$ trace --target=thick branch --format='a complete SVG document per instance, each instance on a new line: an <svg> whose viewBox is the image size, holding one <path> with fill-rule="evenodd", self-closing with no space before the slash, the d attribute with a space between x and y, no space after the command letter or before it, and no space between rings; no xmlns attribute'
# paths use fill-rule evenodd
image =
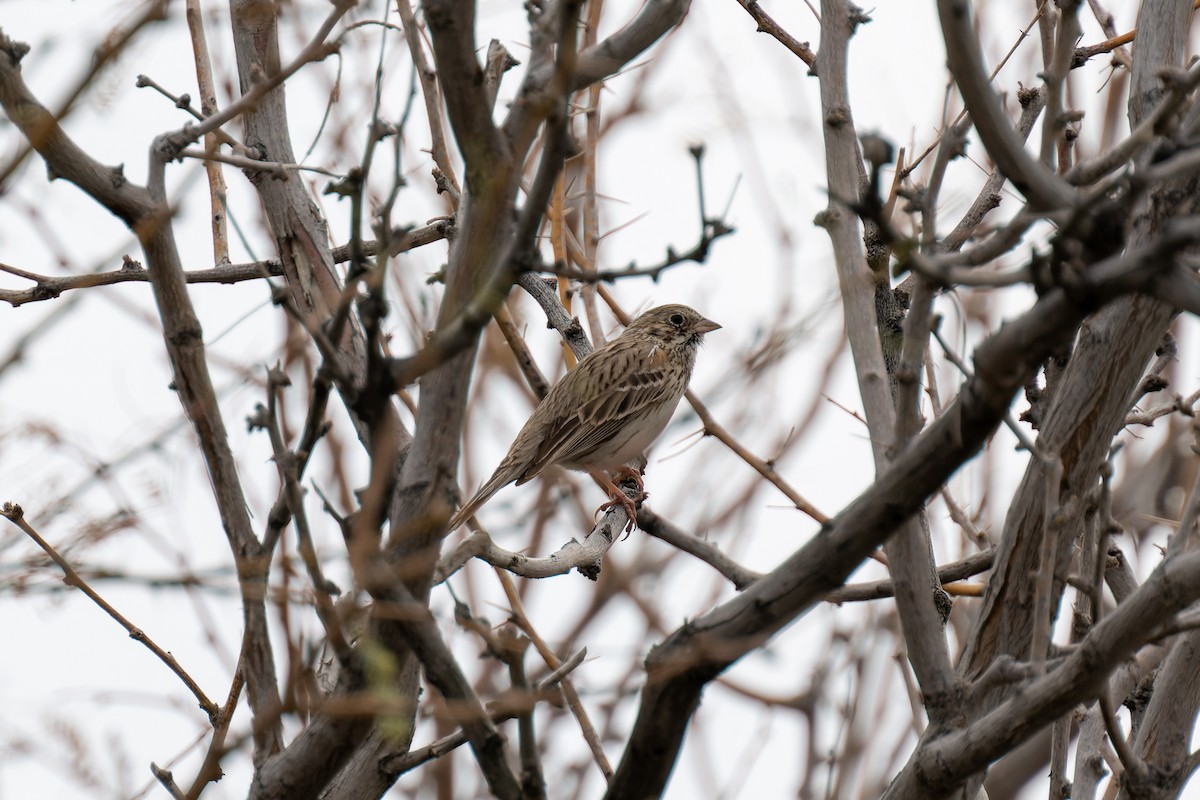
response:
<svg viewBox="0 0 1200 800"><path fill-rule="evenodd" d="M491 119L491 104L487 102L483 73L475 54L475 3L470 0L429 0L423 4L427 26L433 42L433 54L450 123L465 164L466 189L477 194L484 192L483 182L494 179L492 173L496 164L512 159L508 146Z"/></svg>
<svg viewBox="0 0 1200 800"><path fill-rule="evenodd" d="M833 245L848 334L871 441L877 475L887 467L895 448L897 415L889 370L881 342L881 326L876 313L876 293L889 291L884 276L874 273L869 266L857 218L835 202L823 217ZM902 531L888 544L890 564L909 657L924 694L937 700L928 704L932 718L938 720L946 700L956 693L956 681L942 630L942 618L935 604L934 592L939 592L925 523L915 519L904 523ZM818 62L829 191L833 198L859 198L862 166L848 89L848 53L850 36L863 18L861 12L845 0L828 0L822 4L822 31ZM918 367L909 371L913 384L909 388L916 403ZM908 343L923 354L926 335ZM950 144L944 140L940 151L943 164ZM924 290L928 302L932 303L932 289ZM910 414L915 427L915 407ZM928 307L923 317L928 322Z"/></svg>
<svg viewBox="0 0 1200 800"><path fill-rule="evenodd" d="M1095 697L1112 671L1157 633L1152 622L1164 620L1200 598L1200 553L1190 553L1164 562L1129 600L1098 624L1055 670L1025 686L1009 700L961 731L953 732L925 744L889 788L885 798L946 796L973 773L982 769L1012 747L1080 703Z"/></svg>

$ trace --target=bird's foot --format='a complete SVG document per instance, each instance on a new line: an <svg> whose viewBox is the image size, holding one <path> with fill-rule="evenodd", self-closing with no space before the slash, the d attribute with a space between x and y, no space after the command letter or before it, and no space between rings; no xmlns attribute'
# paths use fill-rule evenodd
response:
<svg viewBox="0 0 1200 800"><path fill-rule="evenodd" d="M594 514L597 518L604 513L619 506L626 512L627 522L623 529L628 534L636 525L637 506L648 497L639 471L629 467L622 467L610 474L603 470L594 468L589 471L598 484L605 489L611 500L598 508ZM628 493L618 485L617 481L632 481L632 492Z"/></svg>
<svg viewBox="0 0 1200 800"><path fill-rule="evenodd" d="M626 539L636 526L637 508L648 496L639 475L633 474L622 479L633 479L637 486L636 498L632 498L622 490L616 482L612 482L608 488L611 500L597 508L597 515L602 514L618 506L622 507L627 516L627 522L623 529Z"/></svg>
<svg viewBox="0 0 1200 800"><path fill-rule="evenodd" d="M613 472L612 477L613 484L618 484L624 480L632 480L636 485L639 494L646 496L644 482L642 477L643 473L642 471L626 465L619 468Z"/></svg>
<svg viewBox="0 0 1200 800"><path fill-rule="evenodd" d="M601 505L597 510L597 515L600 515L620 505L626 513L627 517L627 522L623 529L626 536L633 530L636 524L636 520L637 508L634 501L622 492L618 492L610 501Z"/></svg>

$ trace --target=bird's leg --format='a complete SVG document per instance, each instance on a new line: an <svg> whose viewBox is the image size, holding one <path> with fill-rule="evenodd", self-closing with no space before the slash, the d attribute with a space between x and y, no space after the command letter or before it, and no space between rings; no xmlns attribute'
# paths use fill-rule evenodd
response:
<svg viewBox="0 0 1200 800"><path fill-rule="evenodd" d="M612 475L612 480L614 484L619 484L621 481L629 479L633 480L637 487L639 494L643 495L643 499L647 495L642 477L643 471L627 465L625 465L614 471Z"/></svg>
<svg viewBox="0 0 1200 800"><path fill-rule="evenodd" d="M597 513L604 512L619 505L626 511L628 521L625 530L632 531L636 524L637 506L633 500L607 475L602 470L592 470L592 475L606 490L612 499L598 508ZM640 475L635 474L627 477L634 477L638 487L638 502L644 499L645 495Z"/></svg>

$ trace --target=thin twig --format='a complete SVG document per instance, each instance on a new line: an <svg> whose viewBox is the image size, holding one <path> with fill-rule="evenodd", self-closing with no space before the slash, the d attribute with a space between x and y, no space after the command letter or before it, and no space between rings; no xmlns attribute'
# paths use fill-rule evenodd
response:
<svg viewBox="0 0 1200 800"><path fill-rule="evenodd" d="M150 766L151 771L154 776L174 800L187 800L186 796L175 782L171 771L158 767L153 761Z"/></svg>
<svg viewBox="0 0 1200 800"><path fill-rule="evenodd" d="M764 11L756 0L738 0L739 4L746 10L756 23L758 32L766 33L779 42L809 67L811 71L815 71L816 56L807 43L801 43L792 36Z"/></svg>
<svg viewBox="0 0 1200 800"><path fill-rule="evenodd" d="M498 723L512 718L522 711L533 706L537 701L555 701L554 688L581 664L587 653L584 647L554 671L538 682L531 693L526 694L526 703L507 702L503 704L493 703L489 709L492 715L492 721ZM444 755L469 741L466 734L460 730L422 747L382 759L379 766L388 775L397 776ZM513 696L512 700L520 699Z"/></svg>
<svg viewBox="0 0 1200 800"><path fill-rule="evenodd" d="M990 569L994 561L995 552L992 548L937 567L937 575L944 589L967 577L979 574ZM829 593L823 598L825 602L836 604L865 601L886 598L894 595L893 580L885 579L873 582L850 584ZM975 595L975 592L960 591L951 593L961 595Z"/></svg>
<svg viewBox="0 0 1200 800"><path fill-rule="evenodd" d="M268 434L278 475L296 529L298 550L311 580L316 613L324 628L330 646L343 667L348 668L352 663L354 654L341 629L341 623L330 598L341 591L324 576L315 548L303 501L303 491L300 485L300 470L306 462L306 458L287 449L279 419L278 404L279 395L290 382L281 368L277 366L268 370L268 404L265 409L260 406L251 419L251 426L263 428Z"/></svg>
<svg viewBox="0 0 1200 800"><path fill-rule="evenodd" d="M285 179L295 172L311 172L337 178L343 178L340 174L322 167L298 164L288 164L276 162L270 162L238 155L221 153L215 150L184 148L177 154L182 158L190 158L204 161L207 167L209 162L223 162L245 170L266 172L277 178Z"/></svg>
<svg viewBox="0 0 1200 800"><path fill-rule="evenodd" d="M189 800L196 800L208 783L218 781L224 774L220 766L220 759L231 749L226 747L228 732L245 683L242 663L247 647L246 637L250 631L244 631L241 650L226 701L220 710L204 760L186 795Z"/></svg>
<svg viewBox="0 0 1200 800"><path fill-rule="evenodd" d="M132 639L141 643L163 662L171 671L175 673L196 698L211 722L216 725L219 711L218 706L208 698L196 682L181 666L172 654L164 650L93 590L72 566L26 521L22 506L6 501L0 509L0 515L9 520L33 540L62 570L66 584L76 587L126 630Z"/></svg>
<svg viewBox="0 0 1200 800"><path fill-rule="evenodd" d="M712 543L684 531L643 505L638 514L637 524L641 530L710 565L731 582L738 591L748 587L762 575L748 569L735 562Z"/></svg>
<svg viewBox="0 0 1200 800"><path fill-rule="evenodd" d="M407 0L397 0L397 7L411 58L422 88L422 94L427 114L431 139L431 154L438 173L446 188L453 207L457 207L461 191L446 144L445 123L442 111L442 102L436 72L432 69L426 56L411 3Z"/></svg>
<svg viewBox="0 0 1200 800"><path fill-rule="evenodd" d="M150 273L128 257L121 268L113 271L63 276L47 276L0 262L0 271L35 282L35 287L21 290L0 290L0 300L15 307L27 303L54 299L66 291L131 282L150 282ZM214 283L228 284L285 275L283 264L275 258L256 262L218 265L212 268L187 270L183 274L186 282L199 284ZM447 220L440 220L398 236L388 249L393 256L445 238L454 225ZM342 263L350 260L350 245L345 245L332 249L333 262ZM363 253L369 256L378 254L376 241L364 241L362 247Z"/></svg>
<svg viewBox="0 0 1200 800"><path fill-rule="evenodd" d="M307 64L322 60L337 49L336 43L327 42L330 33L343 16L356 4L356 0L334 0L333 7L308 43L303 47L293 60L273 75L265 76L247 89L238 100L194 127L190 125L174 133L159 138L162 146L177 153L190 144L215 131L257 105L268 92L272 91Z"/></svg>
<svg viewBox="0 0 1200 800"><path fill-rule="evenodd" d="M1148 765L1136 754L1123 734L1117 721L1109 694L1106 680L1097 697L1103 720L1110 740L1124 769L1136 782L1146 780L1149 773Z"/></svg>
<svg viewBox="0 0 1200 800"><path fill-rule="evenodd" d="M200 114L205 117L217 113L215 86L200 0L187 0L185 13L191 41L201 107ZM227 189L223 171L217 162L205 162L205 168L209 189L211 226L214 262L220 264L229 263L228 216L226 207ZM223 132L214 131L204 137L204 148L206 152L215 152L222 137L233 139Z"/></svg>
<svg viewBox="0 0 1200 800"><path fill-rule="evenodd" d="M1089 59L1098 54L1110 52L1134 41L1136 36L1136 28L1123 34L1115 35L1109 35L1108 39L1094 45L1076 47L1073 56L1072 69L1083 66ZM1193 8L1200 8L1200 0L1196 0Z"/></svg>
<svg viewBox="0 0 1200 800"><path fill-rule="evenodd" d="M1031 29L1038 21L1043 13L1040 5L1032 19L1020 32L1017 38L1005 55L992 70L988 80L994 80L1020 45L1028 36ZM934 150L939 145L942 134L940 134L914 159L902 170L898 169L901 179L907 178ZM956 126L966 118L967 109L963 109L956 117L951 126Z"/></svg>
<svg viewBox="0 0 1200 800"><path fill-rule="evenodd" d="M563 666L563 662L537 633L529 618L511 577L501 569L495 571L508 600L515 622L530 639L548 666L555 670ZM583 706L582 702L571 681L564 677L560 682L570 710L575 716L596 763L607 781L611 781L614 773L603 750L602 743Z"/></svg>
<svg viewBox="0 0 1200 800"><path fill-rule="evenodd" d="M932 331L932 335L938 343L947 359L968 379L973 378L973 373L965 362L949 344L940 332L939 326L935 325ZM1005 413L1003 420L1004 424L1014 435L1026 451L1036 454L1038 449L1034 441L1013 417L1011 413Z"/></svg>

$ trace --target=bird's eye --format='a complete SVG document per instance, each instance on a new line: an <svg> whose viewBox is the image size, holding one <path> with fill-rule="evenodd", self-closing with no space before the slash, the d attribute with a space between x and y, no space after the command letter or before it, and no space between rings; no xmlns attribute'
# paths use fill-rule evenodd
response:
<svg viewBox="0 0 1200 800"><path fill-rule="evenodd" d="M682 326L684 322L684 318L682 314L678 313L673 313L669 318L669 322L677 327Z"/></svg>

